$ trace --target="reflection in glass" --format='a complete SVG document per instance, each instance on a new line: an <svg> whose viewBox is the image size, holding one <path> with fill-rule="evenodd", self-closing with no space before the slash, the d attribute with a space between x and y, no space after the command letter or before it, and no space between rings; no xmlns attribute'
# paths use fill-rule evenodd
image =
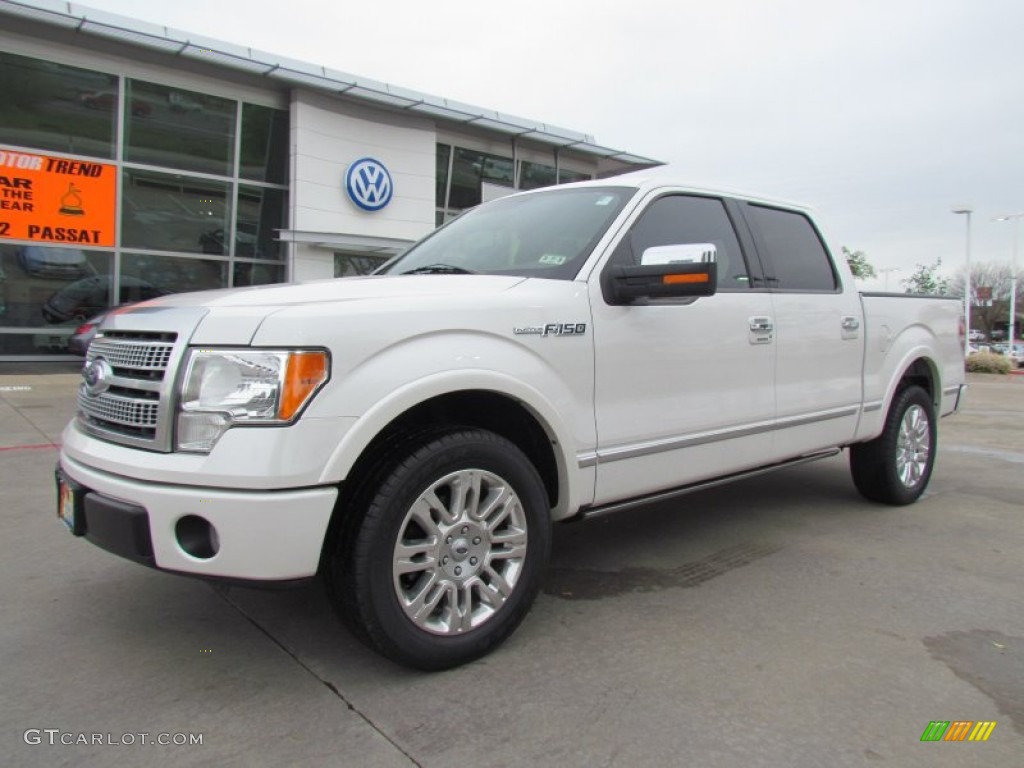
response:
<svg viewBox="0 0 1024 768"><path fill-rule="evenodd" d="M156 295L221 288L227 287L228 261L182 257L135 254L123 254L122 259L122 286L128 279L132 289L141 296L130 300L142 300L142 294L153 294L144 298L152 298Z"/></svg>
<svg viewBox="0 0 1024 768"><path fill-rule="evenodd" d="M455 209L467 208L477 205L481 202L481 181L485 180L489 182L512 186L514 180L513 163L510 159L456 147L453 164L449 207Z"/></svg>
<svg viewBox="0 0 1024 768"><path fill-rule="evenodd" d="M241 152L239 173L241 177L252 180L283 184L287 182L289 124L287 111L245 103L242 108Z"/></svg>
<svg viewBox="0 0 1024 768"><path fill-rule="evenodd" d="M558 180L560 184L583 181L587 181L592 179L592 175L590 174L564 169L559 169L558 174Z"/></svg>
<svg viewBox="0 0 1024 768"><path fill-rule="evenodd" d="M118 98L118 79L111 75L0 52L0 142L39 149L106 158L114 157L115 124Z"/></svg>
<svg viewBox="0 0 1024 768"><path fill-rule="evenodd" d="M386 255L362 254L334 252L334 277L348 277L369 275L384 264L391 257Z"/></svg>
<svg viewBox="0 0 1024 768"><path fill-rule="evenodd" d="M113 260L110 252L51 246L21 246L1 245L0 250L0 326L15 327L36 327L52 324L73 324L78 318L87 318L95 306L105 308L108 304L109 282Z"/></svg>
<svg viewBox="0 0 1024 768"><path fill-rule="evenodd" d="M124 155L126 161L221 175L231 175L233 162L236 108L236 101L136 80L129 80Z"/></svg>
<svg viewBox="0 0 1024 768"><path fill-rule="evenodd" d="M121 236L123 247L224 255L228 253L225 233L229 231L230 219L230 187L229 183L145 171L125 169L123 178Z"/></svg>
<svg viewBox="0 0 1024 768"><path fill-rule="evenodd" d="M272 259L283 258L283 243L278 241L278 230L287 228L286 211L286 190L263 188L240 185L238 193L238 212L234 255L253 258Z"/></svg>
<svg viewBox="0 0 1024 768"><path fill-rule="evenodd" d="M234 264L233 270L234 286L241 287L280 283L285 282L285 269L283 265L240 261Z"/></svg>
<svg viewBox="0 0 1024 768"><path fill-rule="evenodd" d="M556 170L554 166L538 163L524 161L520 163L520 169L519 188L523 190L528 190L556 184Z"/></svg>
<svg viewBox="0 0 1024 768"><path fill-rule="evenodd" d="M74 330L74 326L59 327L55 326L46 333L21 332L9 333L0 333L0 357L11 356L27 357L37 355L53 355L68 354L68 340Z"/></svg>

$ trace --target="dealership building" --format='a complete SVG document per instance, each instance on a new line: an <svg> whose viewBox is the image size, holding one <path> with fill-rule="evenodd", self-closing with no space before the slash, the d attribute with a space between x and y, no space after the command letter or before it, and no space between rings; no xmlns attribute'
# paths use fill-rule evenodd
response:
<svg viewBox="0 0 1024 768"><path fill-rule="evenodd" d="M0 313L0 361L56 359L66 355L66 338L80 322L108 307L177 292L359 275L366 273L460 211L512 191L608 176L658 165L658 161L598 145L591 136L263 52L55 0L0 1Z"/></svg>

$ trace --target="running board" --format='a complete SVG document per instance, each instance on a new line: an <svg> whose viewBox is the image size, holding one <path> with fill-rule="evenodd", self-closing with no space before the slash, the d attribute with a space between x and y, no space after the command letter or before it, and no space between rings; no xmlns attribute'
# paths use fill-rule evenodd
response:
<svg viewBox="0 0 1024 768"><path fill-rule="evenodd" d="M839 447L825 451L800 457L771 465L673 489L596 507L584 508L570 520L583 521L631 508L671 499L695 492L728 484L740 480L759 476L783 469L835 456L842 451Z"/></svg>

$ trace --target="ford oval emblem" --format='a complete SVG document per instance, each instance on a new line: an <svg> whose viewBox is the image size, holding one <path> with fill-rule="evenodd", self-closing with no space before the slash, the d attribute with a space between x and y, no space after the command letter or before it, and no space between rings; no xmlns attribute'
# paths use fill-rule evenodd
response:
<svg viewBox="0 0 1024 768"><path fill-rule="evenodd" d="M106 391L110 386L110 380L114 370L104 358L97 358L83 368L83 377L85 384L86 391L92 396L96 396Z"/></svg>
<svg viewBox="0 0 1024 768"><path fill-rule="evenodd" d="M355 205L368 212L374 212L382 209L388 205L392 198L393 186L391 175L383 164L374 158L366 157L353 162L349 167L345 176L346 192Z"/></svg>

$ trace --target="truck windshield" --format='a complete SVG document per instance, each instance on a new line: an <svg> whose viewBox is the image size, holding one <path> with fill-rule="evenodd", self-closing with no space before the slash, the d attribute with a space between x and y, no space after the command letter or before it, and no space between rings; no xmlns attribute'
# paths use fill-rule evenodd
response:
<svg viewBox="0 0 1024 768"><path fill-rule="evenodd" d="M629 187L596 187L556 189L499 199L465 212L414 246L404 254L380 269L379 274L495 274L572 280L604 232L636 190Z"/></svg>

